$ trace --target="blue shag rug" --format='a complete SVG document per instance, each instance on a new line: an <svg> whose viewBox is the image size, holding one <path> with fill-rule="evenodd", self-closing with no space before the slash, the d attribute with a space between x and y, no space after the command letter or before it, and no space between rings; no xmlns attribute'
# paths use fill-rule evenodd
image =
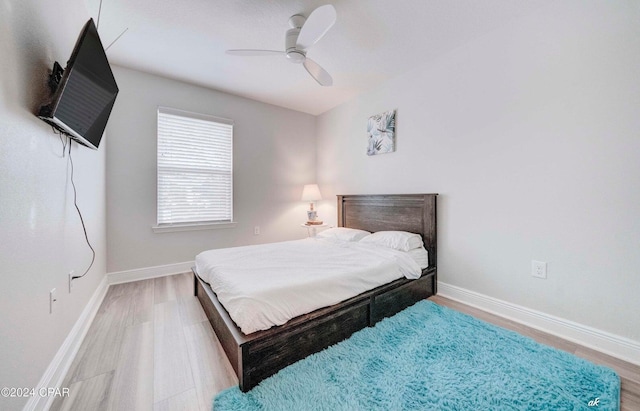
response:
<svg viewBox="0 0 640 411"><path fill-rule="evenodd" d="M383 320L374 327L359 331L346 340L285 368L247 393L242 393L237 386L221 392L214 400L214 411L285 410L367 410L619 410L620 382L616 373L608 368L596 365L565 352L539 344L531 339L428 301L422 301L390 318Z"/></svg>

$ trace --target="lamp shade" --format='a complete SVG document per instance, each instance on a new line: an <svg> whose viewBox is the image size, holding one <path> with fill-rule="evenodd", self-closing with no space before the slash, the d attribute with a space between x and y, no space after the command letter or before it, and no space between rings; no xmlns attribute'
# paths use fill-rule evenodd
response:
<svg viewBox="0 0 640 411"><path fill-rule="evenodd" d="M304 186L301 200L304 201L314 201L321 200L321 194L319 188L317 184L309 184Z"/></svg>

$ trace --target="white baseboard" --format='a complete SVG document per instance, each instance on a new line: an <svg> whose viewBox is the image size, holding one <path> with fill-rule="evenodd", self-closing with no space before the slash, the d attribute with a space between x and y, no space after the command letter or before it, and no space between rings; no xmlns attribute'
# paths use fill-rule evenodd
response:
<svg viewBox="0 0 640 411"><path fill-rule="evenodd" d="M85 307L71 330L51 362L38 384L36 389L51 387L61 387L65 376L68 371L97 312L105 296L108 289L107 277L105 275ZM24 411L39 410L47 410L51 405L55 397L34 395L29 400L23 409Z"/></svg>
<svg viewBox="0 0 640 411"><path fill-rule="evenodd" d="M190 261L165 265L149 267L123 271L108 273L107 275L109 284L116 284L129 282L153 278L182 273L186 272L190 272L195 263Z"/></svg>
<svg viewBox="0 0 640 411"><path fill-rule="evenodd" d="M523 324L536 329L543 331L623 360L632 363L640 365L640 343L624 337L616 335L568 320L557 317L535 310L491 297L472 291L438 281L438 294L442 296Z"/></svg>

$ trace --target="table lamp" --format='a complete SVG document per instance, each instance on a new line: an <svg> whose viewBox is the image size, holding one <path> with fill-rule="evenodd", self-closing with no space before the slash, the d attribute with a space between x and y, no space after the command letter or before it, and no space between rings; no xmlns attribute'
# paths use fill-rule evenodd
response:
<svg viewBox="0 0 640 411"><path fill-rule="evenodd" d="M307 213L308 218L306 223L309 225L321 225L323 222L317 219L317 212L314 208L314 201L321 200L321 196L319 188L317 184L309 184L304 186L302 196L302 201L309 201L310 207Z"/></svg>

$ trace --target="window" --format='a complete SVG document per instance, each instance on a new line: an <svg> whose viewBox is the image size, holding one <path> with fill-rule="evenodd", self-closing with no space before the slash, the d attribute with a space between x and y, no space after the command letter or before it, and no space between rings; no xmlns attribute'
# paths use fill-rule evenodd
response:
<svg viewBox="0 0 640 411"><path fill-rule="evenodd" d="M233 121L225 119L161 107L158 111L157 188L157 228L182 227L229 223L233 222L232 157Z"/></svg>

